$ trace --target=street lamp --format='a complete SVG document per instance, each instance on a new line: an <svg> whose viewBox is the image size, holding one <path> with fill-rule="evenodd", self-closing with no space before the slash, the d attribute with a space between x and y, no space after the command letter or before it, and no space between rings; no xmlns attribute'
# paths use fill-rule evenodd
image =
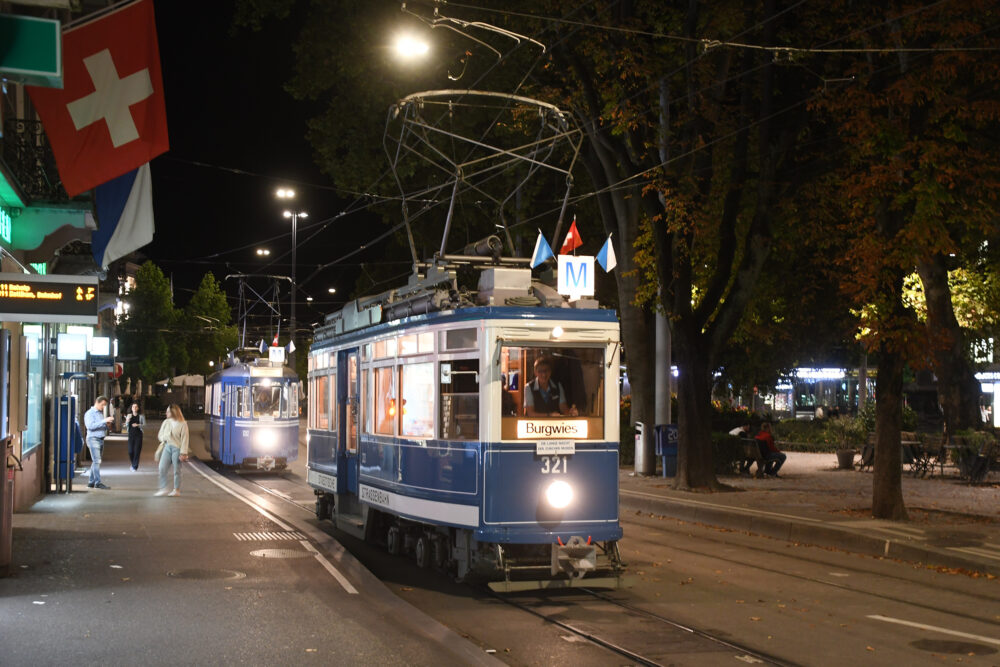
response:
<svg viewBox="0 0 1000 667"><path fill-rule="evenodd" d="M269 256L270 254L270 250L265 248L258 248L255 253L259 256Z"/></svg>
<svg viewBox="0 0 1000 667"><path fill-rule="evenodd" d="M290 218L292 222L292 234L291 303L290 339L292 343L292 348L289 354L289 362L293 369L295 368L295 340L297 323L296 318L296 303L297 295L296 272L297 237L297 222L299 218L307 218L308 214L303 211L284 210L283 215L286 219ZM282 199L294 198L295 194L293 190L283 188L276 191L277 196Z"/></svg>

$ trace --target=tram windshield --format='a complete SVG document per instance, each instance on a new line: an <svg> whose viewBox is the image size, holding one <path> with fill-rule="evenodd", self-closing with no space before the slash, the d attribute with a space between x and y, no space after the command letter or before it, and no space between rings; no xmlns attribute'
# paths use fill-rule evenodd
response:
<svg viewBox="0 0 1000 667"><path fill-rule="evenodd" d="M251 395L252 414L254 418L287 418L297 416L297 387L292 384L276 382L268 378L253 381Z"/></svg>
<svg viewBox="0 0 1000 667"><path fill-rule="evenodd" d="M503 439L535 439L547 437L560 437L568 439L599 439L604 437L604 349L589 347L527 347L505 346L501 348L501 400L498 408L501 412Z"/></svg>

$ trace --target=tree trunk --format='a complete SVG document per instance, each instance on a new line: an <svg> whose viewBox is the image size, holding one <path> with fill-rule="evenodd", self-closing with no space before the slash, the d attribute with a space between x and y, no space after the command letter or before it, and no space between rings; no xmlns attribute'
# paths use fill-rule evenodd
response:
<svg viewBox="0 0 1000 667"><path fill-rule="evenodd" d="M880 348L876 386L876 441L873 471L873 492L872 513L874 518L904 520L908 518L903 499L901 481L901 438L904 359L901 354L883 343Z"/></svg>
<svg viewBox="0 0 1000 667"><path fill-rule="evenodd" d="M954 313L945 258L939 254L918 263L917 268L923 285L927 308L927 327L934 369L937 380L937 389L947 432L954 433L961 430L981 427L981 417L978 404L979 386L969 356L967 341Z"/></svg>
<svg viewBox="0 0 1000 667"><path fill-rule="evenodd" d="M721 486L715 476L714 455L711 438L711 372L709 354L701 347L705 344L695 332L685 330L684 325L674 326L674 341L678 351L676 364L678 368L678 423L679 439L677 475L674 488L683 490L699 489L721 490Z"/></svg>
<svg viewBox="0 0 1000 667"><path fill-rule="evenodd" d="M647 309L634 306L631 301L636 291L636 276L619 269L618 286L621 333L631 389L631 420L633 428L636 422L644 422L646 437L646 460L648 469L639 471L642 474L655 474L654 396L655 370L649 360L654 358L654 351L651 339L651 315ZM641 455L636 451L636 461Z"/></svg>

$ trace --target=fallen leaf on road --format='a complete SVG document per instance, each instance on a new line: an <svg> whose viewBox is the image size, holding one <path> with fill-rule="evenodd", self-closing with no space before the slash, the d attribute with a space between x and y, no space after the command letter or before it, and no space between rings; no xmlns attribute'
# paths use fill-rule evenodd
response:
<svg viewBox="0 0 1000 667"><path fill-rule="evenodd" d="M753 616L751 616L750 619L752 621L757 622L761 620L761 617Z"/></svg>
<svg viewBox="0 0 1000 667"><path fill-rule="evenodd" d="M319 649L312 648L308 648L304 650L306 651L304 652L317 652L318 650Z"/></svg>
<svg viewBox="0 0 1000 667"><path fill-rule="evenodd" d="M866 646L866 650L869 651L874 652L875 650L874 648L870 646Z"/></svg>
<svg viewBox="0 0 1000 667"><path fill-rule="evenodd" d="M411 587L401 587L401 590L404 591L411 591L414 589Z"/></svg>
<svg viewBox="0 0 1000 667"><path fill-rule="evenodd" d="M121 581L126 582L130 581L130 577L125 577L121 579Z"/></svg>

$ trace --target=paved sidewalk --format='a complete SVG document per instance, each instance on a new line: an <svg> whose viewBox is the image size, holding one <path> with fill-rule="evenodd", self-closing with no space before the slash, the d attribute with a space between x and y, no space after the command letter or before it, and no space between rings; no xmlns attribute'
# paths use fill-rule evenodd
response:
<svg viewBox="0 0 1000 667"><path fill-rule="evenodd" d="M871 519L872 473L837 469L836 455L789 452L780 478L757 479L723 475L720 480L738 491L711 494L676 491L670 488L672 480L659 477L636 477L626 468L620 474L622 511L646 511L691 521L770 536L775 538L922 563L938 567L963 569L1000 577L1000 485L993 474L985 485L971 486L953 477L920 479L903 472L903 493L910 520L905 523Z"/></svg>

